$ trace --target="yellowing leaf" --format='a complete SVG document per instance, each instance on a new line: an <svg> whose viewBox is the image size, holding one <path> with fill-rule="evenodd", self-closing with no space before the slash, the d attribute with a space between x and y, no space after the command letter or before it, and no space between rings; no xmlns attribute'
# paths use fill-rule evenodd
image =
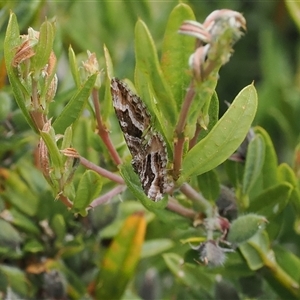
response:
<svg viewBox="0 0 300 300"><path fill-rule="evenodd" d="M139 212L134 214L127 218L120 232L115 238L109 248L101 264L101 267L99 275L96 281L96 287L95 294L97 299L112 299L116 300L121 298L126 288L127 284L133 275L136 266L139 260L144 239L146 227L146 221L143 213Z"/></svg>

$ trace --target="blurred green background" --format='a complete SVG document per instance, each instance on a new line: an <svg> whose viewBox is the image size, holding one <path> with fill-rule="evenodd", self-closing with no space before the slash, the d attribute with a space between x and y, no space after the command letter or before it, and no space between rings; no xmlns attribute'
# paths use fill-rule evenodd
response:
<svg viewBox="0 0 300 300"><path fill-rule="evenodd" d="M247 31L244 37L234 46L235 52L228 64L221 69L217 91L221 105L220 115L228 108L224 101L231 102L242 88L254 81L258 91L259 105L254 125L260 125L268 131L275 145L280 162L292 163L294 158L294 150L299 142L300 122L300 75L299 20L293 19L293 15L300 15L300 4L281 0L267 1L218 1L183 1L191 6L199 23L203 22L206 16L214 10L226 8L242 12L247 22ZM76 54L85 53L87 49L95 53L104 67L103 44L107 47L113 59L115 76L133 79L134 67L134 28L136 21L140 18L146 23L154 39L158 52L161 45L168 17L178 1L56 1L0 1L0 45L3 44L10 9L17 15L21 32L26 35L28 27L38 30L43 20L55 18L57 27L54 49L58 59L59 95L63 95L72 89L74 85L68 63L68 48L71 44ZM82 275L86 283L94 275L90 269L103 253L103 249L94 242L101 240L101 246L114 235L124 217L137 208L131 204L122 203L118 209L118 214L114 224L107 226L115 216L117 203L99 207L86 218L75 219L60 202L54 202L53 197L40 175L28 161L13 165L24 157L31 157L37 143L37 138L28 128L21 116L11 93L3 71L3 49L0 48L1 71L0 82L0 146L1 168L11 168L21 175L27 189L16 191L12 188L18 181L9 183L11 188L10 192L15 194L15 199L32 190L26 207L18 207L27 216L25 221L15 209L15 216L19 221L19 226L37 237L40 232L29 220L36 222L49 218L50 226L58 236L54 243L50 238L43 245L27 240L27 251L32 254L41 251L51 257L63 247L62 256L67 266L72 266L72 271ZM165 286L172 285L172 279L166 271L162 258L155 256L146 261L141 262L140 270L141 286L144 277L151 276L157 281L156 271L150 270L146 275L143 271L154 263L160 272ZM173 223L167 224L150 224L147 238L159 238L161 232L174 232ZM5 262L19 258L22 254L12 251ZM6 237L8 241L12 240L19 245L22 240L17 231L15 237ZM6 122L9 115L15 130L10 131L10 124ZM68 278L77 288L84 284ZM72 236L73 240L66 241L64 236ZM5 204L0 197L1 212ZM177 296L184 295L184 290L179 290ZM97 236L99 228L104 230ZM2 171L0 178L6 177ZM98 253L95 257L90 254ZM71 256L78 252L78 256Z"/></svg>
<svg viewBox="0 0 300 300"><path fill-rule="evenodd" d="M291 162L293 149L299 141L299 133L300 125L298 121L298 116L300 112L299 95L299 32L283 0L265 1L183 1L191 6L199 22L203 21L208 14L214 10L225 8L232 9L243 13L247 21L247 31L245 36L235 47L235 52L229 63L221 69L217 91L219 95L222 114L226 108L224 101L231 102L237 93L246 85L254 81L259 95L259 107L255 123L264 126L270 134L278 152L280 160ZM66 64L66 55L67 47L71 44L77 54L89 50L95 52L99 58L103 57L103 43L107 46L111 54L114 63L116 76L132 78L134 66L134 25L139 17L146 22L159 50L169 13L178 1L62 1L25 1L1 1L1 14L0 18L1 34L2 42L10 9L16 13L22 32L26 32L29 26L37 29L46 16L48 19L55 18L57 23L57 32L55 50L60 62L58 71L61 89L66 88L65 78L68 71ZM298 3L292 4L286 1L290 5L295 5L292 11L296 12Z"/></svg>

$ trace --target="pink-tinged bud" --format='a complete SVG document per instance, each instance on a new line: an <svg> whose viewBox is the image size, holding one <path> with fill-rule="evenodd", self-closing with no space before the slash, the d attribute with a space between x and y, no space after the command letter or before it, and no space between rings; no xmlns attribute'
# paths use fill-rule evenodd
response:
<svg viewBox="0 0 300 300"><path fill-rule="evenodd" d="M178 32L182 34L188 35L196 38L206 44L210 42L211 37L209 33L206 29L202 24L195 21L187 20L189 21L184 21L184 22L180 27Z"/></svg>
<svg viewBox="0 0 300 300"><path fill-rule="evenodd" d="M50 179L50 166L49 155L47 147L45 143L41 137L38 146L39 156L39 166L45 178L48 180Z"/></svg>
<svg viewBox="0 0 300 300"><path fill-rule="evenodd" d="M94 74L97 73L98 73L98 75L95 84L95 88L98 89L101 87L100 69L98 61L95 53L90 53L92 52L88 51L87 50L88 58L86 61L82 62L83 66L84 69L89 76Z"/></svg>
<svg viewBox="0 0 300 300"><path fill-rule="evenodd" d="M27 40L21 44L17 49L16 53L13 59L12 64L13 67L16 67L23 62L28 59L35 55L35 52L29 40Z"/></svg>
<svg viewBox="0 0 300 300"><path fill-rule="evenodd" d="M40 32L35 31L31 28L29 28L28 31L28 35L23 35L21 36L22 42L19 47L18 47L12 62L12 67L16 67L23 62L35 55L34 46L38 43L39 33Z"/></svg>
<svg viewBox="0 0 300 300"><path fill-rule="evenodd" d="M216 10L211 13L205 20L203 24L204 28L205 27L212 35L214 31L214 28L220 20L221 21L226 21L231 28L235 28L239 30L241 29L246 30L246 21L242 14L238 12L231 10L227 9L223 9L221 10Z"/></svg>

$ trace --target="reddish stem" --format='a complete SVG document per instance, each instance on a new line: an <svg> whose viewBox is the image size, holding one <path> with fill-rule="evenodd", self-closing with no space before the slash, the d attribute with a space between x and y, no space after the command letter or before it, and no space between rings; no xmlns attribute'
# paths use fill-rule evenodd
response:
<svg viewBox="0 0 300 300"><path fill-rule="evenodd" d="M197 122L196 127L196 128L194 136L190 141L189 144L189 150L193 148L196 144L200 133L202 129L202 128Z"/></svg>
<svg viewBox="0 0 300 300"><path fill-rule="evenodd" d="M184 131L186 125L188 113L189 110L195 95L195 91L193 82L191 82L184 100L182 107L177 125L175 129L174 153L173 166L173 179L176 181L179 177L181 169L183 153L184 144L185 140Z"/></svg>
<svg viewBox="0 0 300 300"><path fill-rule="evenodd" d="M106 146L114 162L118 165L122 164L122 161L111 140L106 127L103 123L101 116L100 109L99 99L98 95L98 91L97 89L93 89L92 93L92 97L95 109L95 113L97 122L98 133L100 137Z"/></svg>
<svg viewBox="0 0 300 300"><path fill-rule="evenodd" d="M93 163L89 161L85 158L81 156L80 157L80 163L87 168L92 170L96 172L102 176L107 178L111 180L120 184L124 184L124 181L122 177L103 168L98 166Z"/></svg>
<svg viewBox="0 0 300 300"><path fill-rule="evenodd" d="M169 197L169 200L167 205L167 209L176 213L184 217L188 218L193 219L196 217L196 213L194 210L188 209L179 204L176 200L171 197Z"/></svg>
<svg viewBox="0 0 300 300"><path fill-rule="evenodd" d="M93 201L90 205L88 209L92 209L109 201L115 196L123 192L127 187L124 185L120 185L111 190L105 194L99 197L94 200Z"/></svg>

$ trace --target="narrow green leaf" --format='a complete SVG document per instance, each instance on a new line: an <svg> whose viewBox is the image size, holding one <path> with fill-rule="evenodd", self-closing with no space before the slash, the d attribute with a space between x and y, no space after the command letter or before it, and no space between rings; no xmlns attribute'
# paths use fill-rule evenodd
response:
<svg viewBox="0 0 300 300"><path fill-rule="evenodd" d="M11 13L6 32L4 43L4 55L6 66L6 68L9 79L16 101L22 112L27 122L34 131L38 132L37 128L32 120L27 108L25 104L26 100L30 99L30 95L26 89L22 84L19 79L16 72L14 70L12 64L17 48L20 42L20 36L18 24L15 14Z"/></svg>
<svg viewBox="0 0 300 300"><path fill-rule="evenodd" d="M227 111L207 136L188 152L183 162L182 175L178 182L181 184L189 179L189 177L202 174L216 167L227 159L238 147L244 139L250 127L256 112L257 104L257 96L256 91L253 85L249 85L239 93Z"/></svg>
<svg viewBox="0 0 300 300"><path fill-rule="evenodd" d="M66 223L64 219L63 215L59 214L55 214L52 219L51 222L51 227L54 232L56 237L55 242L57 244L62 243L65 238L66 232Z"/></svg>
<svg viewBox="0 0 300 300"><path fill-rule="evenodd" d="M156 97L155 98L158 106L161 112L161 116L156 117L161 118L160 122L168 129L167 135L170 139L172 135L172 129L176 124L178 112L177 113L176 104L171 89L167 84L165 80L161 69L153 40L149 31L145 23L140 20L136 23L135 32L135 42L136 64L136 69L140 70L135 75L135 83L138 87L138 76L141 72L150 79L148 81ZM147 107L151 110L151 106Z"/></svg>
<svg viewBox="0 0 300 300"><path fill-rule="evenodd" d="M191 105L188 115L188 120L189 124L196 124L196 122L200 124L203 129L209 127L210 119L209 111L210 107L210 103L216 95L215 89L219 78L217 70L210 74L206 80L202 82L198 82L196 88L196 94L194 99ZM185 134L190 138L190 133L185 130Z"/></svg>
<svg viewBox="0 0 300 300"><path fill-rule="evenodd" d="M103 47L104 57L105 59L106 73L109 79L110 77L110 80L113 76L113 65L112 61L111 56L108 49L107 48L105 44Z"/></svg>
<svg viewBox="0 0 300 300"><path fill-rule="evenodd" d="M105 107L101 114L102 117L105 122L107 121L113 109L111 96L110 85L111 78L113 77L113 65L111 57L109 52L106 46L104 45L103 49L104 53L106 71L105 84L105 93L103 103L100 104L104 107Z"/></svg>
<svg viewBox="0 0 300 300"><path fill-rule="evenodd" d="M10 211L11 214L13 219L12 219L11 223L15 226L22 230L22 231L27 232L31 234L37 235L37 236L41 234L39 227L29 218L27 217L23 214L19 212L19 210L12 208Z"/></svg>
<svg viewBox="0 0 300 300"><path fill-rule="evenodd" d="M154 92L150 84L149 83L149 79L147 75L146 75L137 68L135 74L138 78L137 84L136 88L140 91L140 96L144 103L146 103L146 107L152 112L152 124L156 130L157 130L165 137L165 141L167 145L168 149L168 153L170 154L172 150L173 138L171 140L169 135L167 134L171 132L171 128L165 126L165 119L159 106L156 105L156 100ZM151 109L148 108L151 107Z"/></svg>
<svg viewBox="0 0 300 300"><path fill-rule="evenodd" d="M254 139L250 142L248 147L243 178L242 192L244 195L249 193L254 184L257 180L261 174L261 173L263 166L265 155L265 146L263 138L259 135L256 135Z"/></svg>
<svg viewBox="0 0 300 300"><path fill-rule="evenodd" d="M263 166L262 171L262 184L263 188L268 188L278 183L277 173L277 169L278 161L276 152L273 144L271 139L269 135L264 129L260 127L256 127L255 129L255 133L260 135L264 139L265 149L265 157Z"/></svg>
<svg viewBox="0 0 300 300"><path fill-rule="evenodd" d="M176 224L177 229L186 230L191 227L192 223L191 219L189 219L180 215L179 214L167 209L155 208L150 208L152 209L146 208L155 214L158 219L165 223L172 224ZM163 200L160 201L164 201L164 198Z"/></svg>
<svg viewBox="0 0 300 300"><path fill-rule="evenodd" d="M188 287L195 290L203 289L209 292L214 282L213 276L209 276L209 275L206 269L203 269L198 266L192 265L184 262L182 257L175 253L167 253L162 255L168 267L171 271L176 277L179 281Z"/></svg>
<svg viewBox="0 0 300 300"><path fill-rule="evenodd" d="M91 202L99 195L102 188L102 181L103 183L102 177L95 172L91 170L87 170L83 175L80 180L77 188L76 195L73 205L73 210L76 212L80 212L81 214L86 215L86 209Z"/></svg>
<svg viewBox="0 0 300 300"><path fill-rule="evenodd" d="M39 39L38 43L36 47L36 52L33 58L34 67L36 74L37 72L38 77L40 76L40 72L45 66L48 63L51 51L52 51L54 38L54 28L52 23L48 21L45 21L41 26L40 28Z"/></svg>
<svg viewBox="0 0 300 300"><path fill-rule="evenodd" d="M115 238L106 253L101 265L100 273L96 281L96 299L120 299L124 292L129 281L132 277L140 257L141 250L144 239L146 227L146 222L143 213L136 213L129 217L128 217L119 233Z"/></svg>
<svg viewBox="0 0 300 300"><path fill-rule="evenodd" d="M78 68L77 63L76 56L73 49L70 44L68 51L69 63L71 71L73 78L74 81L77 88L78 90L80 87L80 77Z"/></svg>
<svg viewBox="0 0 300 300"><path fill-rule="evenodd" d="M296 176L296 175L291 167L286 163L283 163L279 165L277 169L278 175L278 179L281 181L286 181L288 182L296 188L298 186L298 182Z"/></svg>
<svg viewBox="0 0 300 300"><path fill-rule="evenodd" d="M74 123L80 116L83 110L87 100L90 95L96 79L98 74L94 74L89 77L86 81L70 100L65 107L61 113L53 123L54 128L56 133L63 133L67 127Z"/></svg>
<svg viewBox="0 0 300 300"><path fill-rule="evenodd" d="M299 18L300 10L300 3L297 1L292 1L284 0L285 4L288 10L290 15L298 28L298 31L300 31L300 22Z"/></svg>
<svg viewBox="0 0 300 300"><path fill-rule="evenodd" d="M145 194L141 186L141 185L140 181L137 175L134 171L130 163L124 163L120 168L120 172L126 184L132 193L147 209L151 211L154 209L163 209L167 205L168 197L166 196L161 200L157 202L155 202L148 198Z"/></svg>
<svg viewBox="0 0 300 300"><path fill-rule="evenodd" d="M299 283L300 281L300 261L299 257L294 254L288 249L287 249L281 245L277 244L275 244L273 249L275 253L277 263L281 266L283 270L289 274L295 281Z"/></svg>
<svg viewBox="0 0 300 300"><path fill-rule="evenodd" d="M165 78L168 84L171 89L178 108L181 106L191 77L187 71L189 67L188 63L190 55L193 53L195 46L195 42L191 37L179 34L178 30L182 23L187 20L195 20L194 14L191 8L187 4L181 3L174 8L169 17L165 33L162 47L161 66Z"/></svg>
<svg viewBox="0 0 300 300"><path fill-rule="evenodd" d="M293 187L292 185L286 182L283 182L265 190L261 194L256 197L250 202L250 206L248 210L249 211L265 216L269 220L270 220L279 214L285 207L289 201Z"/></svg>
<svg viewBox="0 0 300 300"><path fill-rule="evenodd" d="M293 187L290 198L291 204L292 204L296 215L296 219L294 223L294 229L299 235L300 231L300 191L298 185L298 181L295 174L293 170L288 164L284 163L282 163L282 164L278 166L278 179L281 181L285 181L291 184Z"/></svg>
<svg viewBox="0 0 300 300"><path fill-rule="evenodd" d="M146 241L143 245L142 249L141 258L151 257L152 256L159 255L160 253L165 251L169 249L174 246L174 242L172 240L168 239L151 239L153 240Z"/></svg>
<svg viewBox="0 0 300 300"><path fill-rule="evenodd" d="M209 123L207 129L208 130L201 130L198 141L199 140L202 140L204 137L208 135L210 131L211 131L218 121L219 119L219 101L218 96L216 92L214 92L212 97L210 101L210 105L208 113L209 117Z"/></svg>
<svg viewBox="0 0 300 300"><path fill-rule="evenodd" d="M61 147L61 149L65 149L71 147L72 139L73 135L72 126L68 126L70 127L67 127L64 133L63 139Z"/></svg>
<svg viewBox="0 0 300 300"><path fill-rule="evenodd" d="M38 195L32 192L27 183L23 181L21 177L16 173L12 171L7 171L7 178L5 182L5 190L3 194L9 203L10 203L16 208L27 215L32 216L36 215L39 206L39 202ZM24 202L24 195L26 195L26 202Z"/></svg>
<svg viewBox="0 0 300 300"><path fill-rule="evenodd" d="M63 157L58 148L56 143L55 138L51 133L43 131L41 131L40 134L47 147L49 155L54 167L58 168L62 168L63 165L62 158Z"/></svg>

